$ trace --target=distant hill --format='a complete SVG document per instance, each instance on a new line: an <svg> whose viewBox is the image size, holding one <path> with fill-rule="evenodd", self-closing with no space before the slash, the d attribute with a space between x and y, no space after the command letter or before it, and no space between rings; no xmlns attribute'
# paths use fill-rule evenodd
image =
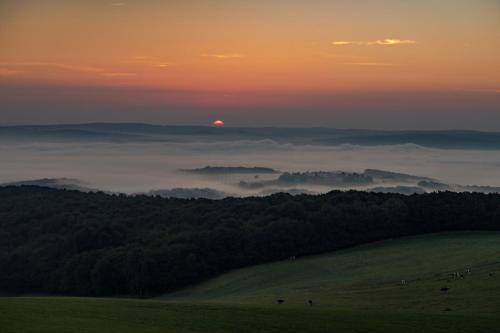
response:
<svg viewBox="0 0 500 333"><path fill-rule="evenodd" d="M292 195L300 195L304 194L311 195L318 195L319 193L305 189L297 188L282 189L278 188L266 188L260 192L260 195L264 195L264 196L281 193L286 193Z"/></svg>
<svg viewBox="0 0 500 333"><path fill-rule="evenodd" d="M174 142L178 140L185 141L203 139L208 141L261 140L269 139L281 143L320 145L337 145L346 144L374 146L379 145L396 145L413 144L426 147L446 149L500 149L500 132L488 132L457 130L416 131L390 131L355 129L313 128L234 128L228 127L218 128L206 126L173 126L153 125L137 123L89 123L85 124L11 126L0 127L0 140L21 141L39 140L44 141L94 141L117 142Z"/></svg>
<svg viewBox="0 0 500 333"><path fill-rule="evenodd" d="M445 191L452 190L452 187L449 185L441 182L435 181L428 181L424 180L418 182L418 186L427 190L432 191Z"/></svg>
<svg viewBox="0 0 500 333"><path fill-rule="evenodd" d="M337 171L330 172L324 171L310 171L306 172L298 172L294 173L286 172L282 174L276 180L257 181L253 182L241 181L238 185L243 188L253 189L271 186L281 186L286 187L300 185L316 185L338 187L352 187L369 185L373 183L373 178L360 173Z"/></svg>
<svg viewBox="0 0 500 333"><path fill-rule="evenodd" d="M423 193L426 191L418 186L417 182L426 182L430 184L433 180L429 178L387 171L372 169L368 169L361 173L340 171L318 171L296 172L285 172L276 179L260 181L242 181L238 184L241 188L254 189L269 187L287 187L301 185L306 185L329 186L335 188L356 188L360 187L375 186L381 184L389 184L406 186L410 186L414 188L414 193ZM394 189L394 193L401 192L392 187L384 187L383 188L390 189ZM378 188L379 190L383 191L382 186Z"/></svg>
<svg viewBox="0 0 500 333"><path fill-rule="evenodd" d="M205 175L232 174L277 174L281 172L271 168L263 167L246 167L240 166L236 167L224 166L205 166L207 167L192 169L181 169L180 171L184 172L200 174Z"/></svg>
<svg viewBox="0 0 500 333"><path fill-rule="evenodd" d="M426 193L426 192L423 188L415 186L393 186L391 187L374 187L369 189L368 191L372 192L381 193L396 193L405 195L420 194Z"/></svg>
<svg viewBox="0 0 500 333"><path fill-rule="evenodd" d="M278 178L269 180L246 181L239 181L238 186L244 189L252 190L261 189L263 193L276 193L281 189L282 192L288 192L299 186L318 186L329 187L332 189L353 189L372 192L385 193L397 193L406 195L445 191L460 192L500 193L500 187L490 186L447 184L431 178L374 169L368 169L361 173L354 172L334 171L283 172ZM309 190L309 194L313 194L314 191Z"/></svg>
<svg viewBox="0 0 500 333"><path fill-rule="evenodd" d="M218 200L230 196L229 194L216 190L208 188L172 188L174 189L156 190L152 190L145 193L141 193L142 195L153 196L158 196L164 198L196 199L202 198L207 199Z"/></svg>
<svg viewBox="0 0 500 333"><path fill-rule="evenodd" d="M367 169L362 173L366 176L368 176L381 182L385 181L390 182L406 182L411 183L409 182L424 181L433 181L431 178L412 175L382 170L374 169Z"/></svg>
<svg viewBox="0 0 500 333"><path fill-rule="evenodd" d="M56 189L75 190L83 192L98 191L98 190L87 187L87 184L77 179L67 178L44 178L40 179L30 180L11 182L0 184L0 186L34 186L52 188Z"/></svg>

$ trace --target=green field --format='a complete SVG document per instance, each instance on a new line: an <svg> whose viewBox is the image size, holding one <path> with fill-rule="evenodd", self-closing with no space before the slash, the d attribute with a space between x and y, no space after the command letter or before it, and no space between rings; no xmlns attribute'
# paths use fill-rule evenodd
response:
<svg viewBox="0 0 500 333"><path fill-rule="evenodd" d="M406 310L416 312L438 313L448 308L454 312L464 314L473 313L492 314L500 310L500 302L496 296L500 294L500 233L458 233L406 238L365 245L331 254L256 266L235 271L189 289L168 295L165 299L188 301L210 301L261 305L272 304L278 299L286 300L283 305L305 305L310 298L315 306L338 309L377 310L382 306L389 311ZM449 275L456 271L463 273L464 279L454 279ZM447 294L440 291L442 287L449 287ZM401 280L406 280L406 285L401 285ZM470 275L465 272L470 267Z"/></svg>
<svg viewBox="0 0 500 333"><path fill-rule="evenodd" d="M0 332L410 332L496 332L500 326L500 233L453 233L391 240L344 250L330 254L256 266L234 271L194 287L150 300L76 298L36 297L0 297ZM451 276L452 272L461 272L465 277L455 279ZM284 299L284 303L277 306L276 299ZM444 287L450 288L446 293L440 290ZM311 307L308 300L314 301Z"/></svg>

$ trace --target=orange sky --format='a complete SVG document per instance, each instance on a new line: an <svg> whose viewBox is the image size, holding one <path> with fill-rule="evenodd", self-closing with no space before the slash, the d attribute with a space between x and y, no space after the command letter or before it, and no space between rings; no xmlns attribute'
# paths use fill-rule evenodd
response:
<svg viewBox="0 0 500 333"><path fill-rule="evenodd" d="M215 103L224 104L224 96L240 92L271 93L349 93L411 91L458 91L499 93L500 87L500 2L495 0L451 0L429 1L362 0L358 1L304 0L247 1L237 0L202 1L198 0L169 1L151 0L84 1L64 0L9 0L0 2L0 84L11 85L118 87L206 92L219 93Z"/></svg>

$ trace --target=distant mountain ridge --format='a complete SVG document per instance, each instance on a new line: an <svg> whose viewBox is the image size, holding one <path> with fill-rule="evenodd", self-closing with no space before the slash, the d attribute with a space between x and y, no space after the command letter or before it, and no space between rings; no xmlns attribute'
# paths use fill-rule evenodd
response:
<svg viewBox="0 0 500 333"><path fill-rule="evenodd" d="M57 189L74 190L82 192L87 192L98 191L98 190L87 187L85 183L77 179L69 178L43 178L41 179L25 180L21 181L9 182L1 184L0 183L0 187L11 186L33 186L49 188Z"/></svg>
<svg viewBox="0 0 500 333"><path fill-rule="evenodd" d="M179 171L185 172L205 175L224 174L277 174L281 172L272 168L264 167L246 167L240 166L236 167L218 166L207 166L202 168L188 169L182 169Z"/></svg>
<svg viewBox="0 0 500 333"><path fill-rule="evenodd" d="M52 141L94 141L117 142L175 142L181 140L186 143L187 138L197 139L202 138L209 141L260 140L269 139L281 143L320 145L336 145L347 144L373 146L386 145L416 144L425 147L447 149L500 149L500 132L486 132L465 130L401 131L354 129L317 128L275 128L271 127L251 128L224 127L220 128L208 126L181 126L155 125L139 123L88 123L80 124L4 126L0 126L0 140L19 140L28 141L32 139Z"/></svg>

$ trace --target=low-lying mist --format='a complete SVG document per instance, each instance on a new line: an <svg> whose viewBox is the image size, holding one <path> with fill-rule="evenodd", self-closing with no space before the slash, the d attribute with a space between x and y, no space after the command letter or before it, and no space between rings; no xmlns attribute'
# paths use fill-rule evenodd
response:
<svg viewBox="0 0 500 333"><path fill-rule="evenodd" d="M181 171L181 169L192 169L207 166L225 166L266 167L285 172L330 171L362 172L366 169L379 169L431 178L450 184L471 184L485 186L500 186L500 150L462 150L427 148L413 144L374 146L366 146L346 144L325 146L320 145L279 143L273 140L202 141L192 139L188 142L128 142L124 143L96 142L25 142L0 141L0 183L4 183L46 178L62 178L79 180L84 187L114 192L135 193L183 188L209 189L231 195L256 195L274 192L274 188L257 189L239 187L240 181L260 181L274 179L279 176L273 174L251 175L240 174L206 175ZM335 188L330 186L296 185L296 192L325 192Z"/></svg>

